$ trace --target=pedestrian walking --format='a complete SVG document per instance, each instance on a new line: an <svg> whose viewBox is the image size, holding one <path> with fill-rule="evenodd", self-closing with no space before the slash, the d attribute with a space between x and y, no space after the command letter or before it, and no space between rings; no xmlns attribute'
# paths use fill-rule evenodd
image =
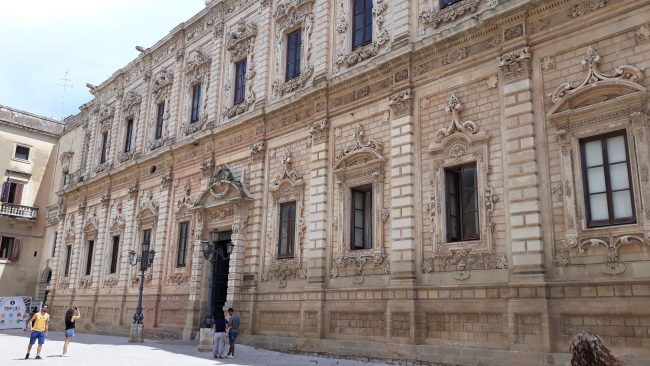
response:
<svg viewBox="0 0 650 366"><path fill-rule="evenodd" d="M36 313L32 318L29 323L31 329L30 340L25 358L25 360L29 358L32 347L38 339L37 354L35 359L41 359L40 354L46 337L48 333L50 316L47 312L48 308L47 305L43 305L40 312Z"/></svg>
<svg viewBox="0 0 650 366"><path fill-rule="evenodd" d="M69 343L71 342L75 335L75 325L76 321L81 317L79 309L76 306L67 310L64 318L65 324L65 337L63 349L63 357L68 357L69 355L67 351Z"/></svg>
<svg viewBox="0 0 650 366"><path fill-rule="evenodd" d="M230 319L228 323L229 331L228 330L229 349L227 357L230 358L235 358L235 342L238 335L240 324L240 319L239 315L235 312L233 308L228 308L228 312L230 316Z"/></svg>
<svg viewBox="0 0 650 366"><path fill-rule="evenodd" d="M581 333L573 337L570 347L570 352L572 355L571 362L571 366L622 366L626 364L615 356L614 356L610 350L606 347L603 341L598 335L589 333Z"/></svg>
<svg viewBox="0 0 650 366"><path fill-rule="evenodd" d="M213 353L215 358L222 359L224 355L226 348L226 328L227 322L225 319L225 315L221 311L217 316L217 317L214 321L213 328L214 332L213 345Z"/></svg>

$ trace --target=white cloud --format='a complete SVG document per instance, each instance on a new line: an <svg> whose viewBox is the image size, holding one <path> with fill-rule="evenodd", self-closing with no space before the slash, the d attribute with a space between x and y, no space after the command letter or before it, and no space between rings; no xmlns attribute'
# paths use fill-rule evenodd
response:
<svg viewBox="0 0 650 366"><path fill-rule="evenodd" d="M85 87L86 83L98 84L139 55L134 46L139 45L149 47L162 38L173 28L200 11L204 6L204 0L36 0L28 1L0 0L2 19L0 23L0 103L50 117L61 118L62 88L54 84L60 84L67 70L74 87L66 92L64 115L78 113L78 107L92 98Z"/></svg>

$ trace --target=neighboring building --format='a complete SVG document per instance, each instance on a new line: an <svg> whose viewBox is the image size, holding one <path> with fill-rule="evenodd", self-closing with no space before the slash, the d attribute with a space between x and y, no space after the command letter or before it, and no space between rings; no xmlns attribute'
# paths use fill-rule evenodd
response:
<svg viewBox="0 0 650 366"><path fill-rule="evenodd" d="M87 315L82 330L128 335L140 280L144 283L145 333L153 338L196 338L210 301L214 307L235 306L242 316L242 340L250 344L280 349L374 357L494 365L563 363L571 336L582 330L597 332L618 354L650 358L650 223L648 85L643 68L650 65L650 3L642 0L461 0L356 0L210 1L204 10L172 31L99 86L89 86L95 98L67 121L58 152L53 190L63 199L58 224L46 228L46 238L58 237L51 269L53 326L61 326L63 312L72 302ZM130 251L139 252L144 241L156 252L152 268L142 280L128 260ZM203 259L202 240L214 240L219 250L213 263Z"/></svg>
<svg viewBox="0 0 650 366"><path fill-rule="evenodd" d="M37 270L44 259L53 256L46 251L51 248L43 232L48 218L47 206L58 199L52 191L52 174L57 154L57 141L63 130L63 123L54 120L0 105L0 176L2 183L0 201L0 296L30 296L37 302L46 300L47 286L51 273L47 271L39 274Z"/></svg>

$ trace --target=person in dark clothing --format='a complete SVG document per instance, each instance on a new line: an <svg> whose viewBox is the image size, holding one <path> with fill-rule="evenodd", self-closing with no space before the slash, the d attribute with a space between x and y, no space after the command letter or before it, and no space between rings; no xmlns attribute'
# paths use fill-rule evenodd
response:
<svg viewBox="0 0 650 366"><path fill-rule="evenodd" d="M214 336L213 341L213 351L214 357L219 359L223 358L226 348L226 324L225 315L222 313L218 313L213 325Z"/></svg>
<svg viewBox="0 0 650 366"><path fill-rule="evenodd" d="M614 356L610 350L606 347L603 341L598 335L589 333L583 333L575 335L571 341L570 350L572 355L571 362L571 366L622 366L626 364L615 356Z"/></svg>
<svg viewBox="0 0 650 366"><path fill-rule="evenodd" d="M72 339L75 335L75 321L81 317L79 309L76 307L66 310L65 319L65 337L63 351L63 356L65 357L69 356L68 351L67 353L68 346Z"/></svg>
<svg viewBox="0 0 650 366"><path fill-rule="evenodd" d="M240 324L240 319L239 315L235 312L233 308L228 308L228 312L230 316L230 319L228 323L229 328L229 332L228 336L229 340L229 349L227 357L230 358L235 358L235 342L238 335Z"/></svg>

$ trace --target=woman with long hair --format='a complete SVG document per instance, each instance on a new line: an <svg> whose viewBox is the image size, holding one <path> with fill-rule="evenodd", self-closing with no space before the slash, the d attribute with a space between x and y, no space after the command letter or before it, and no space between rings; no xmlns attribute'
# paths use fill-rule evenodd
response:
<svg viewBox="0 0 650 366"><path fill-rule="evenodd" d="M81 317L79 309L75 305L75 307L67 310L65 314L65 337L63 351L63 356L65 357L69 356L67 350L68 346L72 339L75 335L75 321Z"/></svg>
<svg viewBox="0 0 650 366"><path fill-rule="evenodd" d="M581 333L573 337L570 347L570 352L572 355L571 366L622 366L626 364L614 355L612 353L605 345L602 339L597 335L589 333Z"/></svg>

